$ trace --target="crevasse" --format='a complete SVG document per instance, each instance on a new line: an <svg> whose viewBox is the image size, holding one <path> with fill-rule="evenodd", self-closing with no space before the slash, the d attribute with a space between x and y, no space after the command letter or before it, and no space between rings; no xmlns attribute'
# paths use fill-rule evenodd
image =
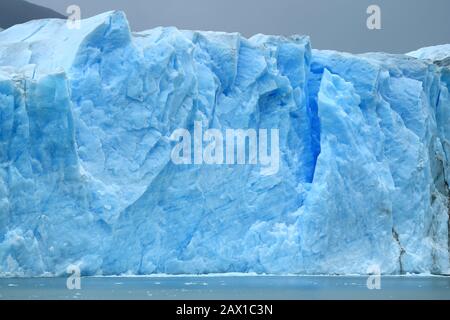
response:
<svg viewBox="0 0 450 320"><path fill-rule="evenodd" d="M78 264L85 275L150 274L191 274L241 272L281 274L364 274L375 264L386 274L415 273L449 273L449 193L450 115L448 46L428 48L405 55L375 53L360 55L310 49L309 37L284 37L257 35L247 40L236 33L186 31L165 27L132 34L123 12L110 12L81 21L81 30L69 30L63 20L37 20L0 32L0 276L64 275L67 265ZM174 165L169 157L174 143L168 138L176 128L192 128L195 121L201 121L204 128L226 129L277 128L280 132L281 165L277 175L261 175L258 166Z"/></svg>

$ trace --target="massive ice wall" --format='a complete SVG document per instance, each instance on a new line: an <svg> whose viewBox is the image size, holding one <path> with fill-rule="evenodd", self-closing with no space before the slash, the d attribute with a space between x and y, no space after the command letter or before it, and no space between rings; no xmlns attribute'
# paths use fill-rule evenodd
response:
<svg viewBox="0 0 450 320"><path fill-rule="evenodd" d="M439 47L439 60L432 56L438 49L427 49L420 54L402 55L376 54L357 55L311 50L308 37L281 37L258 35L247 40L238 34L184 31L173 28L160 28L132 34L122 12L112 12L81 21L81 29L68 29L63 20L41 20L15 26L0 33L0 275L22 275L63 274L69 264L78 264L84 274L222 273L231 272L334 274L366 273L377 265L384 274L449 272L448 201L450 121L449 71L444 49ZM171 160L171 133L178 128L192 129L196 121L205 129L280 129L280 169L274 174L263 174L259 165L175 165Z"/></svg>

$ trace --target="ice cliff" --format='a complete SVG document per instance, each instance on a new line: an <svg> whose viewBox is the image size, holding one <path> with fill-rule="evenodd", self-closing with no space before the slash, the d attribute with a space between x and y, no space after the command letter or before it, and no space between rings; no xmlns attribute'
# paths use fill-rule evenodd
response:
<svg viewBox="0 0 450 320"><path fill-rule="evenodd" d="M81 29L69 29L65 21L56 19L32 21L0 32L0 276L64 275L68 264L79 265L84 275L248 272L282 274L365 274L375 265L385 274L416 273L447 273L449 269L450 93L450 47L427 48L409 55L372 54L356 55L331 51L311 50L308 37L282 37L259 35L246 39L236 33L196 32L164 27L132 34L123 12L111 12L81 21ZM280 133L280 170L275 174L265 176L257 165L175 165L170 156L174 143L169 136L178 128L191 129L197 120L206 128L278 128Z"/></svg>

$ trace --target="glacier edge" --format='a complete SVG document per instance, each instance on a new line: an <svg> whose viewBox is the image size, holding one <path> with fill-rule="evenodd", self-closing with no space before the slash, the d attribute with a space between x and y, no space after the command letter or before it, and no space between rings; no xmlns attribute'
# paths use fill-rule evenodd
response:
<svg viewBox="0 0 450 320"><path fill-rule="evenodd" d="M258 35L247 39L236 33L190 31L167 27L132 33L123 12L113 11L81 21L81 30L68 30L63 19L35 20L0 32L0 276L63 275L70 264L79 265L84 275L210 274L215 273L298 274L366 274L374 264L385 274L424 273L443 274L449 273L449 243L450 67L450 47L427 48L404 55L373 53L358 55L312 49L309 38ZM207 129L278 128L280 133L280 169L276 175L262 176L257 166L174 165L169 157L174 144L168 137L178 128L192 129L197 120Z"/></svg>

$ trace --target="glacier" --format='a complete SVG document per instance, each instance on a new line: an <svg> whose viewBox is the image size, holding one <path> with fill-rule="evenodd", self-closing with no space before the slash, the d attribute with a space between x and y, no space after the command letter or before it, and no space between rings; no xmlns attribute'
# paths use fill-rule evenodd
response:
<svg viewBox="0 0 450 320"><path fill-rule="evenodd" d="M449 274L450 88L450 45L432 47L401 55L382 53L353 54L312 49L309 37L256 35L247 39L236 33L189 31L167 26L141 32L131 32L124 12L112 11L81 21L81 29L69 29L63 19L35 20L0 31L0 276L64 275L69 265L78 265L84 275L120 275L242 273L273 274L366 274L377 265L383 274L429 273ZM276 174L263 175L258 165L175 165L171 160L171 133L178 128L192 129L197 121L206 129L278 128L281 166Z"/></svg>

